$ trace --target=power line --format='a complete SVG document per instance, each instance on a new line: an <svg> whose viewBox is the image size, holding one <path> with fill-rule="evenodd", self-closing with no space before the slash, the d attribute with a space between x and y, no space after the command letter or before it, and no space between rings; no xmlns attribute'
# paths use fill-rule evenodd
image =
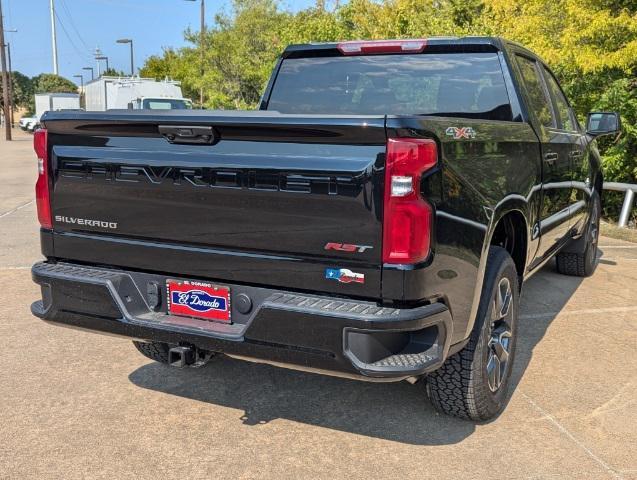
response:
<svg viewBox="0 0 637 480"><path fill-rule="evenodd" d="M60 2L70 22L71 26L75 32L78 38L84 47L86 51L90 50L90 49L77 28L70 11L66 4L65 0L60 0Z"/></svg>
<svg viewBox="0 0 637 480"><path fill-rule="evenodd" d="M70 36L64 24L57 13L57 11L54 11L56 19L57 17L58 22L62 28L63 32L71 45L74 49L78 55L79 57L83 57L84 60L90 59L89 55L85 52L84 52L79 48L77 46L73 40Z"/></svg>

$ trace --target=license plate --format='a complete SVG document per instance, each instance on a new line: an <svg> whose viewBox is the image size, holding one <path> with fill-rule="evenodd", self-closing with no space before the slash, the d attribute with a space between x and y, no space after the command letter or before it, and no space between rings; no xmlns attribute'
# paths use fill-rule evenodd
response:
<svg viewBox="0 0 637 480"><path fill-rule="evenodd" d="M230 323L230 288L202 282L193 281L167 280L168 306L168 313L176 315L185 316Z"/></svg>

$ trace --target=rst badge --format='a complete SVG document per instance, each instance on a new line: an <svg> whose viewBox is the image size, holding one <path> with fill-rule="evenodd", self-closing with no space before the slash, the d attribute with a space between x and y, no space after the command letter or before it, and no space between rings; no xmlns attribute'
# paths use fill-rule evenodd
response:
<svg viewBox="0 0 637 480"><path fill-rule="evenodd" d="M177 315L194 317L211 320L230 322L230 288L219 286L201 282L189 281L167 280L168 302L168 313Z"/></svg>
<svg viewBox="0 0 637 480"><path fill-rule="evenodd" d="M331 250L350 253L362 253L368 250L373 248L372 246L368 246L351 244L331 242L328 242L323 249L327 250Z"/></svg>
<svg viewBox="0 0 637 480"><path fill-rule="evenodd" d="M352 272L352 271L348 269L328 268L325 271L325 278L331 280L335 280L341 283L359 283L363 284L365 280L364 274Z"/></svg>

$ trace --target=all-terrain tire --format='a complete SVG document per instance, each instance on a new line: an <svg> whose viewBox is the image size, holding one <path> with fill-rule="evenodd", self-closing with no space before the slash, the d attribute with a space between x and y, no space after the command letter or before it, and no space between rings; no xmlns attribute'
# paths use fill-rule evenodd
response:
<svg viewBox="0 0 637 480"><path fill-rule="evenodd" d="M586 228L581 238L576 242L584 242L583 248L577 249L582 251L567 251L559 252L556 256L556 261L557 271L562 274L573 276L586 277L593 274L597 265L597 245L599 233L599 228L601 205L599 196L595 191L591 198L591 211Z"/></svg>
<svg viewBox="0 0 637 480"><path fill-rule="evenodd" d="M429 399L438 411L456 417L478 421L489 420L498 415L506 405L508 390L515 351L516 330L519 300L518 274L514 263L508 252L500 247L490 247L480 303L474 327L467 345L460 351L448 358L440 368L426 377L426 388ZM509 286L511 295L505 320L498 320L510 328L507 346L507 358L504 371L498 368L500 382L494 391L493 387L497 383L488 372L494 347L493 337L498 336L501 326L492 319L497 317L496 313L502 283Z"/></svg>
<svg viewBox="0 0 637 480"><path fill-rule="evenodd" d="M156 342L147 342L133 341L133 343L139 352L148 358L157 362L167 364L168 362L168 354L169 348L168 344L164 343Z"/></svg>

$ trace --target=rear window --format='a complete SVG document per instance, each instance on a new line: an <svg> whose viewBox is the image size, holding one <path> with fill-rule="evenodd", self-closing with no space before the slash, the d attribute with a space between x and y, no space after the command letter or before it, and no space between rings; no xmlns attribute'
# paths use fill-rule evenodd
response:
<svg viewBox="0 0 637 480"><path fill-rule="evenodd" d="M186 100L176 99L144 99L142 103L142 109L165 110L170 110L174 109L178 110L191 108L189 104Z"/></svg>
<svg viewBox="0 0 637 480"><path fill-rule="evenodd" d="M363 115L386 114L439 115L500 120L513 120L498 56L494 53L447 53L440 54L382 55L342 57L295 58L283 60L269 99L268 110L297 114L342 114Z"/></svg>

